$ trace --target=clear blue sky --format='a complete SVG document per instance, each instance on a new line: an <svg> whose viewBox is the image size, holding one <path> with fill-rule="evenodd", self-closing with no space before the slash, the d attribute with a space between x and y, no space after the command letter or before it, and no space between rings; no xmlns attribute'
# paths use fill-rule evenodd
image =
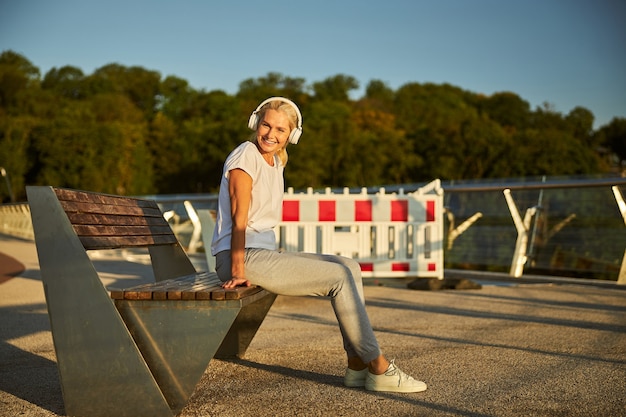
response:
<svg viewBox="0 0 626 417"><path fill-rule="evenodd" d="M607 123L614 117L626 117L626 0L419 0L311 0L307 1L169 0L0 0L0 52L9 49L22 54L45 74L51 67L77 66L87 74L109 63L142 67L186 79L194 89L220 90L235 94L241 81L277 72L289 77L303 77L308 85L338 74L353 76L362 86L353 96L358 99L369 81L381 80L394 89L410 82L448 83L476 93L491 94L502 91L512 91L531 104L533 109L547 102L559 113L566 114L576 106L586 107L596 115L596 127Z"/></svg>

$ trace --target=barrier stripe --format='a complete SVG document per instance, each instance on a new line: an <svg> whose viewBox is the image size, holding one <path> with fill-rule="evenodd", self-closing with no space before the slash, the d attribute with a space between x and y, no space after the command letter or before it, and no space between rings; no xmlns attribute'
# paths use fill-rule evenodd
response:
<svg viewBox="0 0 626 417"><path fill-rule="evenodd" d="M359 221L372 222L372 200L358 200L354 202L355 208L354 206L355 212L355 221Z"/></svg>
<svg viewBox="0 0 626 417"><path fill-rule="evenodd" d="M299 209L299 201L288 200L284 200L283 203L283 216L282 214L283 221L299 221L300 216Z"/></svg>
<svg viewBox="0 0 626 417"><path fill-rule="evenodd" d="M318 221L328 221L332 222L336 221L336 206L335 201L321 200L318 203Z"/></svg>
<svg viewBox="0 0 626 417"><path fill-rule="evenodd" d="M391 221L408 222L408 200L394 200L390 202L391 204Z"/></svg>
<svg viewBox="0 0 626 417"><path fill-rule="evenodd" d="M390 271L397 272L410 272L411 270L409 262L396 262L391 264ZM374 263L372 262L360 262L359 264L362 272L375 272ZM430 263L428 266L428 271L436 271L436 264Z"/></svg>
<svg viewBox="0 0 626 417"><path fill-rule="evenodd" d="M399 271L406 272L410 271L410 266L408 262L401 262L399 263L392 263L391 270L394 271Z"/></svg>
<svg viewBox="0 0 626 417"><path fill-rule="evenodd" d="M426 203L426 222L434 222L435 220L435 202L432 200L428 200Z"/></svg>
<svg viewBox="0 0 626 417"><path fill-rule="evenodd" d="M311 201L303 202L298 200L283 200L283 208L282 221L288 222L299 221L317 221L324 222L347 221L362 221L369 222L374 221L374 217L379 221L408 222L409 218L409 204L408 200L397 200L389 201L387 207L383 206L374 214L373 203L371 200L342 201L328 200ZM435 215L435 205L434 201L429 201L427 207L427 221L434 221Z"/></svg>
<svg viewBox="0 0 626 417"><path fill-rule="evenodd" d="M374 270L374 266L372 262L362 262L361 264L360 262L361 271L364 272L373 272Z"/></svg>

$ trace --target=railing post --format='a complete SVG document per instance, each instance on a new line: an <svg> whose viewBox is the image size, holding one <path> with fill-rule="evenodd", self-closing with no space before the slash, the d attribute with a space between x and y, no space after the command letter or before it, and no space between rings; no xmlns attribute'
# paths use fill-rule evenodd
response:
<svg viewBox="0 0 626 417"><path fill-rule="evenodd" d="M469 227L483 216L482 212L477 212L457 227L455 227L455 217L453 212L445 208L444 210L449 222L449 226L447 248L448 250L452 249L454 241L456 240L456 238L466 231Z"/></svg>
<svg viewBox="0 0 626 417"><path fill-rule="evenodd" d="M518 234L515 250L509 274L514 277L520 277L523 273L524 266L527 260L527 248L529 233L531 219L536 212L537 208L533 207L526 210L525 216L523 222L511 194L510 189L505 189L503 192Z"/></svg>
<svg viewBox="0 0 626 417"><path fill-rule="evenodd" d="M192 204L189 200L184 200L184 206L188 214L190 220L193 226L192 236L191 236L187 252L191 254L196 253L198 248L201 236L201 223L197 213Z"/></svg>
<svg viewBox="0 0 626 417"><path fill-rule="evenodd" d="M0 167L0 175L5 179L6 185L11 203L15 203L15 196L12 190L11 183L7 172L5 168L4 167Z"/></svg>
<svg viewBox="0 0 626 417"><path fill-rule="evenodd" d="M617 204L624 221L626 226L626 204L622 195L617 185L612 187L612 188ZM617 283L622 285L626 285L626 252L625 250L618 278Z"/></svg>

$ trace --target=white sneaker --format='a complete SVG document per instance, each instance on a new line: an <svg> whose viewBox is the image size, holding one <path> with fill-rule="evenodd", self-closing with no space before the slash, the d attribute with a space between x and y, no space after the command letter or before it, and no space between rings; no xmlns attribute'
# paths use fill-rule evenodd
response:
<svg viewBox="0 0 626 417"><path fill-rule="evenodd" d="M344 385L347 387L361 387L365 386L366 379L369 372L367 368L359 371L348 368L347 367L346 372L344 379Z"/></svg>
<svg viewBox="0 0 626 417"><path fill-rule="evenodd" d="M421 392L426 390L427 386L424 382L416 380L399 369L392 360L387 370L384 374L378 375L368 372L365 384L366 390L373 391L397 392L404 393L408 393Z"/></svg>

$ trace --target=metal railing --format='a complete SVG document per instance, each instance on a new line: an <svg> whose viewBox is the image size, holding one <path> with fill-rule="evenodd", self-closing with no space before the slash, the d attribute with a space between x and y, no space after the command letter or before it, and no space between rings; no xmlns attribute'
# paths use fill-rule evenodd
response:
<svg viewBox="0 0 626 417"><path fill-rule="evenodd" d="M8 204L0 205L0 233L28 240L34 240L34 238L29 205L26 203L15 203L13 204Z"/></svg>
<svg viewBox="0 0 626 417"><path fill-rule="evenodd" d="M626 215L623 194L626 178L617 177L594 179L549 179L543 178L533 181L504 181L444 184L446 208L449 214L448 244L445 256L447 268L475 269L502 272L507 271L512 277L518 277L525 273L536 273L550 275L613 280L626 284ZM455 233L454 223L456 219L465 220L462 224L465 228L459 233Z"/></svg>
<svg viewBox="0 0 626 417"><path fill-rule="evenodd" d="M442 182L446 215L445 230L446 241L444 259L446 268L506 272L517 278L524 273L611 280L626 284L626 207L624 201L626 178L619 177L594 179L544 179L530 180L455 182ZM143 196L155 200L169 217L175 232L192 251L199 249L198 224L190 213L188 206L196 210L216 210L217 194L184 194ZM33 239L29 208L26 203L0 205L0 233L27 239ZM385 187L390 192L402 190L410 192L424 184Z"/></svg>

